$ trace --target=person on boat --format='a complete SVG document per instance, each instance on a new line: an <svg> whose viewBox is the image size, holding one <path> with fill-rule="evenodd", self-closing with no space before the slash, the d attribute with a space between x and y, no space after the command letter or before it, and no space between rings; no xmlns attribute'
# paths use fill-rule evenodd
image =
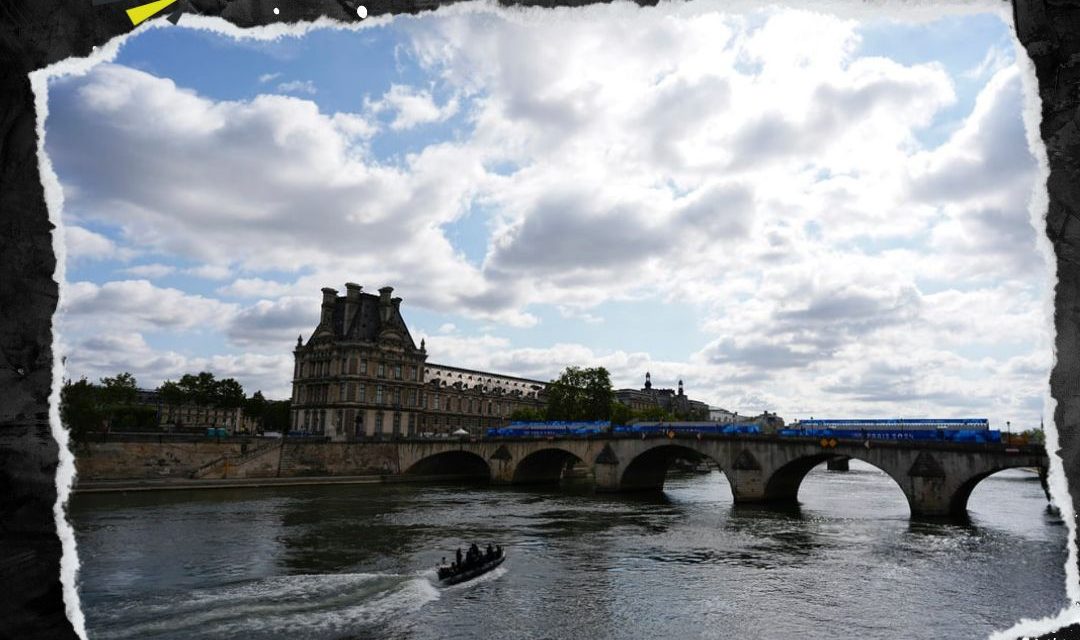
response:
<svg viewBox="0 0 1080 640"><path fill-rule="evenodd" d="M456 551L456 565L459 566L462 564L462 552L460 546Z"/></svg>
<svg viewBox="0 0 1080 640"><path fill-rule="evenodd" d="M478 561L480 554L479 549L475 542L470 546L469 552L473 562Z"/></svg>
<svg viewBox="0 0 1080 640"><path fill-rule="evenodd" d="M488 543L485 556L487 560L489 560L493 558L494 553L492 545Z"/></svg>

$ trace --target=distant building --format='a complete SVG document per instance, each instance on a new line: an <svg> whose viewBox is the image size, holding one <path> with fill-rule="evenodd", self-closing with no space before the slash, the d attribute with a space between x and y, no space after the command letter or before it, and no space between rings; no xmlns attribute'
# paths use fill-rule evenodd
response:
<svg viewBox="0 0 1080 640"><path fill-rule="evenodd" d="M241 407L227 408L190 403L178 404L169 404L162 401L160 392L156 390L138 389L136 399L137 404L157 408L157 423L159 428L166 431L175 431L181 429L198 429L224 427L229 434L255 432L255 425L253 419L245 416Z"/></svg>
<svg viewBox="0 0 1080 640"><path fill-rule="evenodd" d="M745 418L739 416L738 412L731 412L719 407L709 407L708 414L709 421L725 424L734 424Z"/></svg>
<svg viewBox="0 0 1080 640"><path fill-rule="evenodd" d="M682 379L678 381L678 390L667 388L655 389L652 385L650 372L646 372L644 386L640 389L620 389L615 391L616 400L621 403L636 411L646 410L650 408L658 408L687 419L706 420L709 413L709 407L706 403L688 398L684 392Z"/></svg>
<svg viewBox="0 0 1080 640"><path fill-rule="evenodd" d="M740 423L751 423L758 424L764 433L771 433L785 426L785 421L775 413L765 411L760 415L739 420Z"/></svg>
<svg viewBox="0 0 1080 640"><path fill-rule="evenodd" d="M428 363L425 342L416 345L400 312L401 297L391 297L392 287L381 287L378 296L363 292L360 285L347 283L345 296L338 296L335 289L324 287L320 321L306 343L299 337L294 352L294 370L291 406L291 429L341 440L370 437L392 437L452 431L462 428L475 430L507 423L512 412L520 408L543 409L546 382L464 368Z"/></svg>

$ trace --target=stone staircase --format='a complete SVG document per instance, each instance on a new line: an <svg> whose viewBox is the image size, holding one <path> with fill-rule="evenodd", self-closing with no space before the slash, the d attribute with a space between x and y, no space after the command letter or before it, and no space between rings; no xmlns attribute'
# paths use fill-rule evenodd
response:
<svg viewBox="0 0 1080 640"><path fill-rule="evenodd" d="M217 479L255 477L266 477L276 475L280 453L284 440L271 440L260 444L254 448L239 455L224 455L201 466L189 474L192 479L212 478Z"/></svg>

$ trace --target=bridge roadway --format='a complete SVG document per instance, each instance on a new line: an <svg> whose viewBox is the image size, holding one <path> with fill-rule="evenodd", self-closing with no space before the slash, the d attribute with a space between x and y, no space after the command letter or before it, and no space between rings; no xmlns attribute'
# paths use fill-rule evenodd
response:
<svg viewBox="0 0 1080 640"><path fill-rule="evenodd" d="M820 438L761 435L684 435L669 437L616 436L552 438L490 438L462 440L404 440L398 442L398 469L405 474L441 475L454 474L487 478L498 484L555 484L570 477L591 482L598 492L661 491L668 468L675 459L694 452L715 461L728 479L736 503L772 503L795 502L801 481L811 469L825 461L846 458L860 459L888 474L904 492L914 517L966 517L966 504L974 487L983 479L1003 469L1023 467L1039 468L1044 475L1049 462L1044 447L926 441L886 441L836 440L823 442Z"/></svg>

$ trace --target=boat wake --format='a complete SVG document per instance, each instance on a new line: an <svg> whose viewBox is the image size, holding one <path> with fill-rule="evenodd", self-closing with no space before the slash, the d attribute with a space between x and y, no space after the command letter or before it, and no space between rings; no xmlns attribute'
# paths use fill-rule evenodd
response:
<svg viewBox="0 0 1080 640"><path fill-rule="evenodd" d="M129 601L104 613L102 619L88 621L93 637L107 639L138 638L212 638L230 637L257 638L334 638L392 626L407 614L440 597L440 592L428 576L421 573L413 575L381 574L342 574L282 576L172 596Z"/></svg>

